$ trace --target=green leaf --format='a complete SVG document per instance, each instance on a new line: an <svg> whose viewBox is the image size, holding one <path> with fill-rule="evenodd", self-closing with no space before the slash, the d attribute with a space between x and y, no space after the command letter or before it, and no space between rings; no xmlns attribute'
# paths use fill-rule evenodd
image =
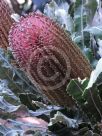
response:
<svg viewBox="0 0 102 136"><path fill-rule="evenodd" d="M86 102L85 101L83 97L82 96L83 92L86 87L88 83L88 79L81 80L79 81L76 79L72 79L68 85L67 87L67 91L74 99L76 101L81 104L82 103Z"/></svg>
<svg viewBox="0 0 102 136"><path fill-rule="evenodd" d="M91 23L95 14L95 13L97 9L97 7L98 5L96 0L87 0L84 6L85 6L85 7L87 11L88 16L87 17L89 23Z"/></svg>
<svg viewBox="0 0 102 136"><path fill-rule="evenodd" d="M49 127L50 126L51 126L59 122L61 122L63 124L67 125L68 128L74 128L78 127L77 120L72 119L67 117L60 112L58 111L54 116L54 117L50 119Z"/></svg>
<svg viewBox="0 0 102 136"><path fill-rule="evenodd" d="M102 103L101 99L99 95L99 92L96 85L93 86L95 87L88 89L86 89L86 87L88 83L88 79L81 80L73 79L73 81L72 79L67 87L67 91L72 97L76 102L78 105L82 110L88 117L92 123L95 122L100 121L102 117Z"/></svg>
<svg viewBox="0 0 102 136"><path fill-rule="evenodd" d="M88 32L96 36L102 36L102 27L100 26L94 26L92 27L86 28L85 27L84 32Z"/></svg>

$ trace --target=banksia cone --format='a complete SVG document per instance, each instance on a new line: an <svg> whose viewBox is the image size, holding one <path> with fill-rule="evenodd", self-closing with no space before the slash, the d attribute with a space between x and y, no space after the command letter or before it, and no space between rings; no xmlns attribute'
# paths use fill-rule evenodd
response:
<svg viewBox="0 0 102 136"><path fill-rule="evenodd" d="M12 11L9 6L5 0L0 0L0 47L1 47L5 49L7 48L8 44L8 35L10 28L12 24L12 20L10 16L12 12Z"/></svg>
<svg viewBox="0 0 102 136"><path fill-rule="evenodd" d="M91 68L89 63L85 57L84 57L79 48L75 45L74 44L66 33L57 24L47 17L43 15L35 13L33 13L25 17L22 17L19 22L14 24L11 29L9 36L10 47L12 48L12 51L15 58L18 62L20 66L27 74L29 78L32 82L33 83L42 90L43 94L45 94L54 104L58 104L64 106L72 106L74 103L72 99L67 93L65 90L70 78L75 78L79 77L82 79L89 76L91 72Z"/></svg>

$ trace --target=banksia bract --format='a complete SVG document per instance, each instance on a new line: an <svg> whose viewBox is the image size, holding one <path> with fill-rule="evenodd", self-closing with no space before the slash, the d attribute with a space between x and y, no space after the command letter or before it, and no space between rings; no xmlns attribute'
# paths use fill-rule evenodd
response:
<svg viewBox="0 0 102 136"><path fill-rule="evenodd" d="M60 26L50 19L44 15L39 14L35 13L31 13L25 17L22 17L19 22L13 25L9 34L9 41L14 57L18 62L18 63L28 76L31 81L38 87L39 87L43 94L45 94L49 99L49 100L55 104L58 104L62 106L73 106L74 103L71 97L67 94L66 89L66 87L71 78L75 78L79 77L82 79L86 77L89 77L91 72L91 68L89 63L88 61L77 46L73 43L69 37Z"/></svg>
<svg viewBox="0 0 102 136"><path fill-rule="evenodd" d="M11 9L6 1L7 0L0 0L0 47L4 48L5 50L8 46L8 34L11 26L13 22L12 21L11 17L10 16L12 12L12 9Z"/></svg>

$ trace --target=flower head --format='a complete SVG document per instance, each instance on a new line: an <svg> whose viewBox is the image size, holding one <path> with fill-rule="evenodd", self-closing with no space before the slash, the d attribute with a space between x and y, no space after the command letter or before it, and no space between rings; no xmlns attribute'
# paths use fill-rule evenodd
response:
<svg viewBox="0 0 102 136"><path fill-rule="evenodd" d="M53 102L62 105L73 105L73 101L71 97L67 94L65 90L70 78L75 78L79 77L81 78L88 77L90 74L91 70L90 65L87 60L83 55L78 47L73 43L69 37L60 26L47 17L41 14L33 13L26 16L27 17L22 17L18 23L15 23L11 29L9 36L10 47L11 47L15 58L18 62L20 66L27 74L29 78L32 82L33 83L42 90L45 95Z"/></svg>

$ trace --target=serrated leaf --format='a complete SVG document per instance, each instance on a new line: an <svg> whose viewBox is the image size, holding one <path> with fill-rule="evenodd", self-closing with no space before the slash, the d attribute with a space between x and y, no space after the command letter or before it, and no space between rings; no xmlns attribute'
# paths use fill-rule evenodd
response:
<svg viewBox="0 0 102 136"><path fill-rule="evenodd" d="M42 136L41 131L40 133L39 131L35 133L34 136Z"/></svg>
<svg viewBox="0 0 102 136"><path fill-rule="evenodd" d="M102 57L98 62L98 63L95 70L92 71L90 79L88 85L86 89L87 89L91 88L96 81L98 77L102 71Z"/></svg>
<svg viewBox="0 0 102 136"><path fill-rule="evenodd" d="M100 121L101 119L102 110L101 106L102 108L102 103L101 99L99 95L99 92L96 86L95 86L89 90L85 90L86 87L88 83L88 79L80 82L79 81L75 79L76 80L71 80L67 88L67 91L81 108L83 111L89 118L91 122L96 122L97 120Z"/></svg>
<svg viewBox="0 0 102 136"><path fill-rule="evenodd" d="M10 64L10 59L12 58L6 57L10 55L6 53L1 49L0 50L0 78L2 79L6 79L8 81L8 85L10 89L12 89L15 94L17 95L21 93L34 92L32 93L39 94L39 89L37 92L36 89L31 83L25 74L19 69L15 67Z"/></svg>
<svg viewBox="0 0 102 136"><path fill-rule="evenodd" d="M87 108L89 112L90 115L88 115L98 121L100 121L102 117L102 107L101 109L102 105L102 102L100 97L99 90L98 90L96 85L94 84L92 88L88 89L85 89L83 96L86 100L87 102L85 106L85 108Z"/></svg>
<svg viewBox="0 0 102 136"><path fill-rule="evenodd" d="M52 111L56 111L61 110L61 108L56 106L51 107L53 106L47 106L46 110L45 108L41 108L37 110L34 112L35 111L30 111L30 114L35 117L35 116L39 116L43 115L47 116L45 115L50 116L50 114Z"/></svg>
<svg viewBox="0 0 102 136"><path fill-rule="evenodd" d="M87 17L88 23L91 23L95 14L96 10L97 10L97 6L98 6L97 0L87 0L86 2L85 0L85 5L84 5L87 11L88 16Z"/></svg>
<svg viewBox="0 0 102 136"><path fill-rule="evenodd" d="M84 103L85 101L83 97L82 96L83 92L86 87L88 83L88 79L85 79L81 81L82 80L78 81L77 79L72 79L68 85L66 91L67 89L67 91L74 99L76 101L79 103Z"/></svg>
<svg viewBox="0 0 102 136"><path fill-rule="evenodd" d="M60 112L58 110L57 112L54 116L54 117L50 119L50 122L48 126L51 126L59 122L63 123L63 124L67 125L68 128L77 128L78 127L77 120L72 119L67 117Z"/></svg>
<svg viewBox="0 0 102 136"><path fill-rule="evenodd" d="M100 135L96 134L90 130L89 130L82 136L98 136Z"/></svg>
<svg viewBox="0 0 102 136"><path fill-rule="evenodd" d="M98 36L102 36L102 27L100 26L95 26L87 28L86 29L85 27L84 32L88 32L94 35Z"/></svg>

